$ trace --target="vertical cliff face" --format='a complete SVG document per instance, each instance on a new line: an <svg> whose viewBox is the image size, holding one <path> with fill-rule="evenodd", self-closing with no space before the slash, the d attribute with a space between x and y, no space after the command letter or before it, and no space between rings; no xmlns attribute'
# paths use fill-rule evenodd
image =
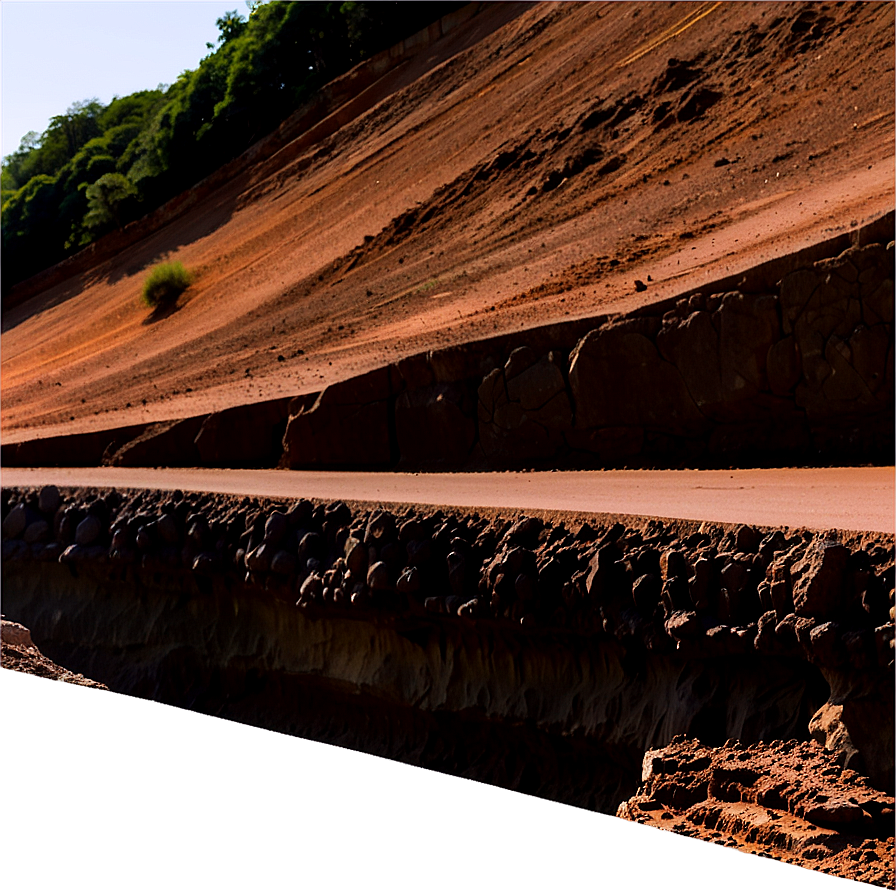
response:
<svg viewBox="0 0 896 896"><path fill-rule="evenodd" d="M685 733L707 743L816 737L846 765L892 787L892 539L853 535L834 542L809 533L651 521L626 525L598 519L573 525L526 517L514 521L419 508L404 511L268 502L176 494L60 492L48 487L37 494L4 492L3 603L5 615L28 626L47 657L119 691L353 748L609 812L637 788L643 753Z"/></svg>

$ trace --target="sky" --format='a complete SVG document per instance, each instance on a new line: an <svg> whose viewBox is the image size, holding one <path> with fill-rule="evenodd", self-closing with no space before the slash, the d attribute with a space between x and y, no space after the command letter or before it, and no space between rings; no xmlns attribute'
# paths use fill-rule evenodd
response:
<svg viewBox="0 0 896 896"><path fill-rule="evenodd" d="M53 116L63 113L75 101L96 98L106 105L115 97L173 82L184 69L195 69L207 51L206 42L217 42L218 32L215 22L226 11L234 10L247 17L248 11L245 0L1 0L0 5L0 134L3 157L17 150L22 137L29 131L43 132Z"/></svg>

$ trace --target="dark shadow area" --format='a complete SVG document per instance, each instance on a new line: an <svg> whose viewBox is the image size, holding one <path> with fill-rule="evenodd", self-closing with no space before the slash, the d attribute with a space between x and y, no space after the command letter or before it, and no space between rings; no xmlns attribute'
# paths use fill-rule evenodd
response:
<svg viewBox="0 0 896 896"><path fill-rule="evenodd" d="M381 892L789 892L793 893L878 892L870 888L636 825L354 753L281 736L104 692L5 671L2 676L3 893L232 893Z"/></svg>
<svg viewBox="0 0 896 896"><path fill-rule="evenodd" d="M35 315L40 314L63 303L83 291L85 285L83 275L75 275L69 282L49 295L42 296L40 300L31 302L31 306L26 306L27 299L21 305L13 307L10 311L6 311L7 301L3 301L4 310L0 320L0 333L6 333Z"/></svg>
<svg viewBox="0 0 896 896"><path fill-rule="evenodd" d="M152 309L150 313L142 322L142 326L150 326L163 320L169 317L182 308L187 303L176 300L158 306Z"/></svg>

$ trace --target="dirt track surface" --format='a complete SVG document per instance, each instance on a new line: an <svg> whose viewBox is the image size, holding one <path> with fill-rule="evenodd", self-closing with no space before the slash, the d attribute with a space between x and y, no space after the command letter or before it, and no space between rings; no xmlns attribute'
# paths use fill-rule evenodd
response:
<svg viewBox="0 0 896 896"><path fill-rule="evenodd" d="M381 102L331 136L299 153L286 148L261 173L250 169L163 229L107 263L3 314L2 423L4 436L48 434L181 417L281 395L296 395L417 351L562 319L620 311L696 288L702 283L827 237L894 207L894 4L705 3L693 4L496 4L369 88ZM138 299L147 268L170 254L199 273L176 312L153 320Z"/></svg>
<svg viewBox="0 0 896 896"><path fill-rule="evenodd" d="M572 511L762 525L893 533L896 529L894 522L894 468L696 471L635 471L450 474L358 473L295 471L165 470L104 468L94 469L2 470L3 487L58 485L217 492L261 496L536 510Z"/></svg>

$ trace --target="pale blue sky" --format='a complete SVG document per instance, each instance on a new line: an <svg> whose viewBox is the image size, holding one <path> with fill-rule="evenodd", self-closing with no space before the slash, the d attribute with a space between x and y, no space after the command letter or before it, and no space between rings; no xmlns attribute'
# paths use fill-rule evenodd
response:
<svg viewBox="0 0 896 896"><path fill-rule="evenodd" d="M2 76L2 104L0 108L0 134L4 156L16 150L23 135L32 130L42 133L53 116L64 112L73 102L96 97L105 104L115 97L173 82L183 70L195 68L207 51L205 43L217 41L216 19L230 9L249 15L245 0L1 0L0 5L0 69Z"/></svg>

